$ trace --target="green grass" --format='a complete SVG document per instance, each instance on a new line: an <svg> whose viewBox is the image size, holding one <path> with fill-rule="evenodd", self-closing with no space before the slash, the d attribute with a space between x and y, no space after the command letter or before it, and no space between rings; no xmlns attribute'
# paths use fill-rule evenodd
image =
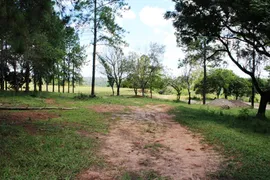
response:
<svg viewBox="0 0 270 180"><path fill-rule="evenodd" d="M176 120L190 128L192 130L200 133L205 137L205 141L212 144L227 157L227 161L223 170L217 175L219 180L222 178L227 179L269 179L270 175L270 150L269 152L270 144L269 140L270 134L270 121L262 121L252 118L256 112L255 110L243 111L239 110L223 110L198 106L181 105L171 113L176 114Z"/></svg>
<svg viewBox="0 0 270 180"><path fill-rule="evenodd" d="M94 165L99 166L103 165L102 157L98 157L96 153L99 143L95 137L90 135L96 132L103 133L107 133L108 125L107 115L99 114L84 107L91 103L86 102L74 101L73 97L49 93L42 93L38 96L35 96L19 93L15 97L12 92L6 92L0 96L1 103L6 102L13 106L19 105L40 106L45 106L44 99L48 98L52 98L62 106L69 105L70 101L75 108L78 104L81 108L75 110L67 111L54 110L50 112L58 115L60 117L43 120L38 120L32 119L31 123L27 121L17 124L12 124L8 122L0 122L0 179L74 179L79 172ZM35 134L29 133L24 127L29 124L37 130ZM89 136L82 136L77 132L81 130L89 133Z"/></svg>
<svg viewBox="0 0 270 180"><path fill-rule="evenodd" d="M96 133L108 133L110 113L96 113L88 107L100 104L113 104L143 106L146 104L169 104L175 107L171 113L176 115L175 120L191 129L192 131L201 133L205 138L206 142L214 145L218 151L226 156L227 160L224 164L224 169L216 175L220 179L269 179L270 175L270 143L269 139L270 131L270 121L261 121L251 118L256 115L256 110L244 110L238 109L222 110L218 108L196 105L187 105L184 103L176 103L169 100L165 100L133 97L133 92L127 89L123 90L124 95L119 97L111 97L109 89L100 92L97 98L89 98L79 99L74 96L81 96L81 93L72 94L48 93L0 92L0 103L12 106L48 106L45 101L48 98L54 99L55 103L53 106L70 107L75 107L79 109L68 111L52 110L48 112L59 115L59 117L50 119L27 122L23 124L12 124L0 121L0 179L74 179L79 172L93 166L105 166L101 156L100 158L96 152L99 147L99 140L93 135ZM126 172L120 179L132 179L133 175L141 179L163 179L157 173L153 172L132 173ZM34 134L29 134L23 126L30 124L38 131ZM157 149L161 148L159 144L150 144L144 148ZM81 136L78 131L88 132L90 136ZM270 117L269 111L266 116Z"/></svg>

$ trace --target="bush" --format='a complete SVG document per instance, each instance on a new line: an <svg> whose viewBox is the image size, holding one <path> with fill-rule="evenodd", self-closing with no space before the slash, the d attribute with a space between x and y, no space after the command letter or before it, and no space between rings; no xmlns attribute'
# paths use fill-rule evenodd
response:
<svg viewBox="0 0 270 180"><path fill-rule="evenodd" d="M248 108L244 108L240 110L239 109L238 119L245 120L246 120L250 119L250 115L248 114L250 114L250 110Z"/></svg>
<svg viewBox="0 0 270 180"><path fill-rule="evenodd" d="M84 100L89 99L89 95L83 94L84 93L79 93L78 95L73 98L75 99Z"/></svg>

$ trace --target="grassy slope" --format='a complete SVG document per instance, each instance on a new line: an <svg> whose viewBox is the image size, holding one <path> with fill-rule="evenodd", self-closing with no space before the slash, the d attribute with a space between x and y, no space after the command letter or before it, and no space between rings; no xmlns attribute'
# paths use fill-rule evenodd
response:
<svg viewBox="0 0 270 180"><path fill-rule="evenodd" d="M256 120L251 116L255 116L256 110L250 110L246 111L240 110L223 110L197 106L180 105L172 113L176 114L177 121L193 130L202 134L207 142L215 145L219 151L223 152L226 156L228 161L223 170L219 173L219 178L240 179L269 179L270 175L270 150L269 152L270 144L269 140L270 130L270 121L262 121Z"/></svg>
<svg viewBox="0 0 270 180"><path fill-rule="evenodd" d="M32 122L37 129L39 129L39 133L35 135L28 134L21 125L13 125L6 123L0 123L0 179L66 179L73 178L82 170L88 167L95 166L103 166L102 157L98 157L95 152L98 148L98 140L94 137L83 137L76 132L80 130L88 131L90 133L95 132L106 133L108 128L108 118L109 114L99 114L86 108L89 106L99 104L143 105L147 103L167 103L176 107L171 113L176 114L176 120L190 128L192 130L203 134L207 142L217 145L218 149L230 159L224 170L220 172L219 177L239 179L268 179L270 176L270 145L269 140L270 126L270 122L264 122L256 121L248 117L247 114L254 115L256 111L244 112L241 113L241 118L238 118L239 114L239 110L223 110L204 107L197 105L193 105L189 106L182 103L174 103L170 101L137 98L104 96L93 99L79 100L74 99L72 94L44 93L39 93L27 95L20 93L16 95L12 93L0 93L0 103L8 103L15 106L21 105L40 106L46 106L45 101L46 98L51 98L55 100L56 105L70 107L79 107L79 109L72 111L50 111L60 115L60 117L52 119L36 121ZM110 94L104 91L100 94Z"/></svg>

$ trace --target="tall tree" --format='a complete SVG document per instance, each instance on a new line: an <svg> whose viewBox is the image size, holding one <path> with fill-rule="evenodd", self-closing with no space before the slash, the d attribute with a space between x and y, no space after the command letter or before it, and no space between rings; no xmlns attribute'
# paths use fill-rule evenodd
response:
<svg viewBox="0 0 270 180"><path fill-rule="evenodd" d="M115 19L118 12L122 8L126 7L126 3L122 0L86 0L84 1L76 1L75 5L75 9L80 11L79 15L83 22L91 26L93 34L93 56L92 75L91 96L95 98L95 83L96 61L97 47L99 43L112 46L117 46L123 42L122 37L124 30L117 24Z"/></svg>
<svg viewBox="0 0 270 180"><path fill-rule="evenodd" d="M202 92L203 100L203 104L206 104L206 96L207 90L206 92L207 84L207 66L215 67L216 66L220 66L220 65L225 62L221 59L221 52L217 49L219 49L219 46L215 44L210 44L208 39L207 38L202 36L198 36L198 38L188 42L186 45L185 51L187 54L187 56L185 60L185 64L189 63L193 64L198 63L196 64L201 64L203 69L203 87Z"/></svg>
<svg viewBox="0 0 270 180"><path fill-rule="evenodd" d="M126 78L127 74L128 67L127 60L124 56L124 55L121 49L113 47L108 49L107 50L103 55L99 55L99 57L100 61L106 72L108 80L109 83L113 90L113 85L115 82L117 89L117 96L121 95L120 94L120 88L124 78Z"/></svg>

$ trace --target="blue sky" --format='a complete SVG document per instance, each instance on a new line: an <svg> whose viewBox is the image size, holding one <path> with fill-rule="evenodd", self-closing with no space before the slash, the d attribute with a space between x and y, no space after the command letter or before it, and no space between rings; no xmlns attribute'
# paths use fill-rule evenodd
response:
<svg viewBox="0 0 270 180"><path fill-rule="evenodd" d="M135 51L140 53L144 53L147 49L151 42L156 42L162 44L166 46L166 51L164 55L163 64L168 68L169 68L172 74L180 74L180 70L177 68L178 64L178 59L185 57L180 48L176 47L176 40L174 34L174 30L171 22L164 19L163 17L164 13L168 10L173 10L175 4L170 0L127 0L127 2L131 8L130 10L122 13L122 18L118 18L117 21L128 33L126 33L125 39L129 46L124 49L125 54L131 51ZM91 58L92 60L91 52L91 46L87 51L89 64L83 68L82 76L91 76ZM84 33L81 38L82 44L87 44L91 41L91 37L88 33ZM102 50L102 46L98 49ZM99 72L97 75L100 76Z"/></svg>

